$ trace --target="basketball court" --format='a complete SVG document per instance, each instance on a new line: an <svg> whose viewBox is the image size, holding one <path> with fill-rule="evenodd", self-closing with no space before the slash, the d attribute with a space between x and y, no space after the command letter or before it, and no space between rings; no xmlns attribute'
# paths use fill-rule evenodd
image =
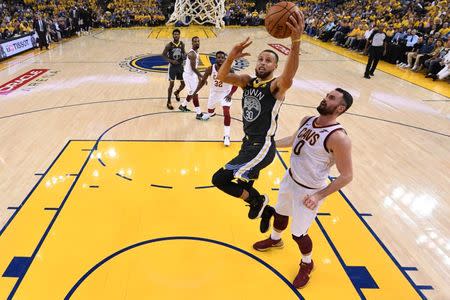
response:
<svg viewBox="0 0 450 300"><path fill-rule="evenodd" d="M160 56L171 35L172 27L96 30L91 34L52 45L49 51L33 51L0 64L1 84L13 82L0 96L0 192L0 299L197 299L445 299L450 297L447 287L450 277L449 139L450 135L449 85L443 81L432 86L411 74L398 73L383 63L370 81L364 79L362 57L349 55L305 37L302 43L299 71L281 109L276 138L292 134L304 116L317 114L315 108L327 92L339 86L351 92L356 102L340 119L353 142L354 181L343 190L328 197L310 231L314 244L313 256L316 266L306 287L298 291L290 284L298 271L299 251L287 230L284 234L285 249L263 252L254 251L251 244L268 236L259 232L259 222L246 219L248 207L211 186L211 175L238 152L242 135L240 89L234 95L232 108L231 147L224 147L222 142L223 118L217 116L206 122L195 120L195 114L166 110L167 86L166 65ZM214 51L226 51L249 35L253 42L249 50L253 55L234 64L238 71L253 74L257 53L266 48L274 49L280 56L280 71L285 61L290 41L271 38L263 27L240 27L217 30L210 27L192 26L181 30L181 38L190 49L190 37L200 36L201 71L214 62ZM271 204L275 204L280 182L289 162L289 149L280 149L274 162L262 172L256 187L269 195ZM200 91L200 105L205 112L209 85Z"/></svg>

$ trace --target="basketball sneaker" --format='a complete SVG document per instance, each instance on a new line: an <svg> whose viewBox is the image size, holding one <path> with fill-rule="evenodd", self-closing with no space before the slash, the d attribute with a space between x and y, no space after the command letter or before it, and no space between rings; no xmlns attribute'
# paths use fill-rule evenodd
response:
<svg viewBox="0 0 450 300"><path fill-rule="evenodd" d="M203 114L202 119L204 121L206 121L210 119L210 115L208 113L204 113L206 114Z"/></svg>
<svg viewBox="0 0 450 300"><path fill-rule="evenodd" d="M228 136L224 136L224 144L226 147L230 146L230 137Z"/></svg>
<svg viewBox="0 0 450 300"><path fill-rule="evenodd" d="M310 278L310 274L313 270L314 266L313 260L311 260L311 263L306 263L302 261L301 262L299 271L293 282L294 287L298 289L303 288L308 282Z"/></svg>
<svg viewBox="0 0 450 300"><path fill-rule="evenodd" d="M192 111L185 106L181 105L180 105L179 108L180 111L185 112L189 112Z"/></svg>
<svg viewBox="0 0 450 300"><path fill-rule="evenodd" d="M179 92L180 93L177 89L174 93L174 95L176 99L177 102L180 102Z"/></svg>
<svg viewBox="0 0 450 300"><path fill-rule="evenodd" d="M248 199L248 201L250 209L248 214L248 218L253 219L260 218L266 205L268 204L269 200L267 195L261 195L250 199Z"/></svg>
<svg viewBox="0 0 450 300"><path fill-rule="evenodd" d="M253 243L253 248L258 251L260 251L262 252L270 250L272 248L276 248L280 249L284 247L284 243L283 243L282 239L276 240L271 239L270 235L269 238L265 239L266 240L259 241L254 244Z"/></svg>
<svg viewBox="0 0 450 300"><path fill-rule="evenodd" d="M196 115L196 119L199 120L205 120L203 118L204 114L202 113L200 113Z"/></svg>
<svg viewBox="0 0 450 300"><path fill-rule="evenodd" d="M270 226L270 221L272 217L275 213L275 209L272 206L268 205L263 209L263 212L261 216L260 227L260 232L263 233L267 232L269 230Z"/></svg>

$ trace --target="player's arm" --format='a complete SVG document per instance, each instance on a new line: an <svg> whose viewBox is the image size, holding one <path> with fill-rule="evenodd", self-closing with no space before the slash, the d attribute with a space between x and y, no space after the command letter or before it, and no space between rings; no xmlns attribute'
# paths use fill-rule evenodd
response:
<svg viewBox="0 0 450 300"><path fill-rule="evenodd" d="M295 137L296 131L293 135L285 137L275 141L276 146L277 148L281 148L292 147Z"/></svg>
<svg viewBox="0 0 450 300"><path fill-rule="evenodd" d="M277 148L281 148L292 147L294 141L298 131L297 129L292 135L275 141L276 146ZM304 125L309 117L307 116L308 117L304 117L301 122L301 126L300 127Z"/></svg>
<svg viewBox="0 0 450 300"><path fill-rule="evenodd" d="M181 41L181 49L183 60L185 58L186 54L185 48L185 44Z"/></svg>
<svg viewBox="0 0 450 300"><path fill-rule="evenodd" d="M189 58L191 68L193 71L199 78L201 80L202 75L201 74L197 69L196 66L196 56L193 51L190 51L188 54L188 60Z"/></svg>
<svg viewBox="0 0 450 300"><path fill-rule="evenodd" d="M286 91L292 86L293 79L298 69L299 63L300 39L304 29L304 18L303 13L297 10L295 13L295 17L291 15L286 23L291 31L291 39L292 45L283 71L281 75L275 79L271 87L271 91L275 98L280 100L284 100Z"/></svg>
<svg viewBox="0 0 450 300"><path fill-rule="evenodd" d="M207 68L203 75L201 80L200 80L196 89L194 93L194 95L198 93L203 86L207 83L207 79L209 75L210 76L212 72L212 66L211 66Z"/></svg>
<svg viewBox="0 0 450 300"><path fill-rule="evenodd" d="M233 95L236 91L238 87L234 85L233 84L232 88L225 98L226 101L229 102L231 101Z"/></svg>
<svg viewBox="0 0 450 300"><path fill-rule="evenodd" d="M230 91L225 98L225 101L230 102L234 93L235 93L238 87L239 86L233 85ZM232 73L234 73L234 70L232 69L229 71Z"/></svg>
<svg viewBox="0 0 450 300"><path fill-rule="evenodd" d="M223 82L231 84L242 88L246 87L248 83L251 79L250 75L246 74L239 75L231 72L231 67L235 59L251 55L248 53L243 53L243 50L249 46L253 42L248 39L240 43L235 45L228 55L225 61L220 68L218 72L217 79Z"/></svg>
<svg viewBox="0 0 450 300"><path fill-rule="evenodd" d="M333 153L337 168L339 172L339 176L334 180L325 188L315 193L315 194L306 196L303 200L304 205L311 209L315 209L319 201L342 188L352 181L353 177L353 173L351 151L351 142L349 137L341 130L335 132L330 136L326 145L327 149Z"/></svg>
<svg viewBox="0 0 450 300"><path fill-rule="evenodd" d="M169 43L164 49L162 55L164 59L172 64L178 64L178 61L170 59L168 56L168 53L170 45Z"/></svg>

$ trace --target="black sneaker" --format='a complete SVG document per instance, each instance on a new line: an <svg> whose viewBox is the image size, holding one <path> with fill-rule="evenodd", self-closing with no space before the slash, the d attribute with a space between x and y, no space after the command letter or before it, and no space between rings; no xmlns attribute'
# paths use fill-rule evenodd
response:
<svg viewBox="0 0 450 300"><path fill-rule="evenodd" d="M272 217L275 213L275 209L272 206L268 205L263 209L263 211L261 217L260 225L260 229L261 233L264 233L268 231L270 227L270 221Z"/></svg>
<svg viewBox="0 0 450 300"><path fill-rule="evenodd" d="M177 102L180 102L179 92L180 93L177 89L174 93L174 95L176 99Z"/></svg>
<svg viewBox="0 0 450 300"><path fill-rule="evenodd" d="M180 105L179 108L180 111L185 112L189 112L192 110L189 110L186 106Z"/></svg>
<svg viewBox="0 0 450 300"><path fill-rule="evenodd" d="M248 215L249 220L250 219L255 219L261 217L262 214L265 206L268 204L269 200L267 196L265 195L260 195L260 196L253 198L248 201L250 208Z"/></svg>
<svg viewBox="0 0 450 300"><path fill-rule="evenodd" d="M196 115L196 119L198 120L202 120L203 116L203 113L200 113Z"/></svg>

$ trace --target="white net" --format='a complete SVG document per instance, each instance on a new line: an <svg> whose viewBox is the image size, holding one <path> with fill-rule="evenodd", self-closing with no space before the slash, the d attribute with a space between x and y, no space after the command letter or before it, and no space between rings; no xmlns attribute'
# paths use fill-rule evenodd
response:
<svg viewBox="0 0 450 300"><path fill-rule="evenodd" d="M185 26L193 22L200 24L210 23L215 25L215 27L220 28L225 25L223 19L225 15L225 7L224 0L176 0L175 5L174 11L171 16L167 24L173 24L178 22L182 22Z"/></svg>

